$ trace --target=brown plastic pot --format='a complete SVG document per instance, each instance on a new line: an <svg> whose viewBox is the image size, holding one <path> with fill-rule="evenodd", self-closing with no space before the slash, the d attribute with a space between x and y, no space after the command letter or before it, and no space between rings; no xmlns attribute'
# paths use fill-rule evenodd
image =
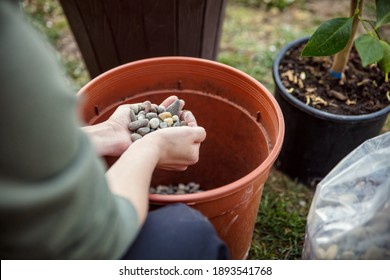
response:
<svg viewBox="0 0 390 280"><path fill-rule="evenodd" d="M157 104L172 94L186 101L186 109L191 110L197 118L198 124L206 129L207 135L205 142L201 145L199 162L184 172L155 171L151 185L187 183L192 181L200 184L204 192L194 194L176 195L163 195L153 194L149 196L151 209L164 205L180 202L185 203L202 212L212 222L220 237L228 244L232 259L244 259L249 251L264 184L281 148L284 135L284 121L280 108L271 93L260 83L246 74L229 66L216 62L197 58L179 57L162 57L137 61L113 69L97 77L80 90L79 94L84 100L82 110L84 120L90 124L95 124L106 120L119 104L141 102L147 100ZM116 159L109 159L109 164Z"/></svg>

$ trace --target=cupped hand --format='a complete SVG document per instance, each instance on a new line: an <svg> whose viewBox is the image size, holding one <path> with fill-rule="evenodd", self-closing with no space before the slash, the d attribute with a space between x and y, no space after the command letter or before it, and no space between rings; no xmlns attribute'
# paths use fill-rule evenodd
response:
<svg viewBox="0 0 390 280"><path fill-rule="evenodd" d="M168 170L174 170L181 171L186 170L188 166L196 164L199 159L200 144L206 139L206 132L203 127L192 127L186 126L184 127L174 127L158 130L145 136L140 140L151 149L154 149L158 155L158 159L157 168Z"/></svg>
<svg viewBox="0 0 390 280"><path fill-rule="evenodd" d="M133 104L125 104L119 106L109 118L105 122L92 126L82 127L83 131L87 133L95 147L97 153L101 156L111 156L116 157L121 155L132 143L130 132L128 128L130 121L130 109ZM181 119L187 122L188 126L197 126L196 119L190 111L184 111L182 110L185 104L183 100L180 100L180 111ZM178 100L178 96L170 96L159 105L166 108L177 100ZM150 101L143 102L150 105Z"/></svg>

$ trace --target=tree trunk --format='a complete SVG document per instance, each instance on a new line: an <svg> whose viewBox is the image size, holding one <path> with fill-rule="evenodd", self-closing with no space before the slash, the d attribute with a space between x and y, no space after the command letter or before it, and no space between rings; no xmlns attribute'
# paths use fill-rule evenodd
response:
<svg viewBox="0 0 390 280"><path fill-rule="evenodd" d="M331 71L331 73L336 75L340 75L340 79L345 68L349 58L350 52L352 48L357 30L358 28L359 21L359 17L362 13L363 4L364 0L351 0L350 11L350 17L354 16L352 27L351 35L347 44L345 48L334 56L334 59ZM355 16L355 14L356 8L358 7L359 11Z"/></svg>

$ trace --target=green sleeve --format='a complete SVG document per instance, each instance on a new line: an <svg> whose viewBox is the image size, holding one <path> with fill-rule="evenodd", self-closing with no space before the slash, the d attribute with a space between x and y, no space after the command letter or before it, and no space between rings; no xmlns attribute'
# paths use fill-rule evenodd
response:
<svg viewBox="0 0 390 280"><path fill-rule="evenodd" d="M131 203L123 198L112 195L108 187L103 163L97 156L87 138L79 129L80 123L77 117L77 100L58 65L53 52L36 32L26 24L22 16L7 2L1 1L0 6L0 136L0 254L2 259L115 259L120 257L135 238L139 225L136 212Z"/></svg>

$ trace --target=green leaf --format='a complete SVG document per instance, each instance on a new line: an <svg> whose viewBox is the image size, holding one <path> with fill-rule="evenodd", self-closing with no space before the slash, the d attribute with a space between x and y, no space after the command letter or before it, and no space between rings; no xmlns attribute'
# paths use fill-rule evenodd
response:
<svg viewBox="0 0 390 280"><path fill-rule="evenodd" d="M380 42L383 48L384 52L383 58L378 62L379 66L385 74L386 78L387 78L390 71L390 46L387 42L380 40ZM387 79L386 80L387 82Z"/></svg>
<svg viewBox="0 0 390 280"><path fill-rule="evenodd" d="M370 64L376 63L377 62L382 59L384 51L383 52L383 47L379 39L375 37L368 34L364 34L360 36L355 40L355 45L362 61L362 64L364 67Z"/></svg>
<svg viewBox="0 0 390 280"><path fill-rule="evenodd" d="M335 54L342 50L346 45L348 41L351 34L353 18L336 18L327 21L321 24L311 37L302 52L302 56L327 56Z"/></svg>
<svg viewBox="0 0 390 280"><path fill-rule="evenodd" d="M390 23L390 1L388 0L377 0L376 6L376 10L377 18L376 28L378 28L388 23Z"/></svg>

